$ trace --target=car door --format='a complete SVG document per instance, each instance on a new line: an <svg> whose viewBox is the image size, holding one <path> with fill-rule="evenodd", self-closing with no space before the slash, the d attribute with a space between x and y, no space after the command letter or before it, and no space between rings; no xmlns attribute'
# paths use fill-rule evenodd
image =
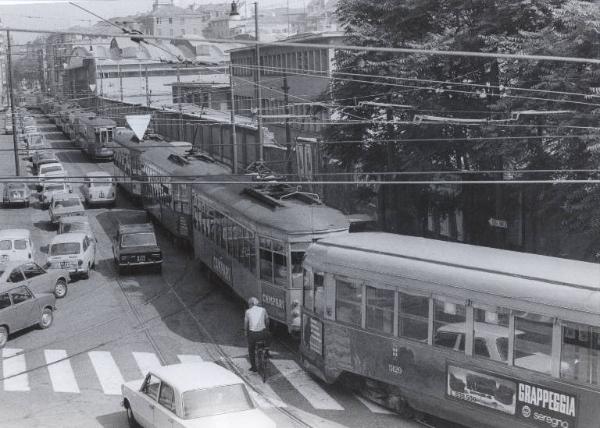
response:
<svg viewBox="0 0 600 428"><path fill-rule="evenodd" d="M0 324L7 325L10 333L17 330L16 326L18 321L16 312L15 312L8 292L0 294Z"/></svg>
<svg viewBox="0 0 600 428"><path fill-rule="evenodd" d="M52 293L54 288L54 284L49 284L49 278L45 275L46 271L34 262L29 262L21 265L25 279L26 285L36 292Z"/></svg>
<svg viewBox="0 0 600 428"><path fill-rule="evenodd" d="M134 401L131 405L136 417L142 426L147 428L151 427L162 428L154 424L154 411L158 404L158 395L159 393L161 380L150 372L146 377L138 394L135 395Z"/></svg>
<svg viewBox="0 0 600 428"><path fill-rule="evenodd" d="M175 413L176 415L175 394L174 389L168 384L162 381L158 400L158 404L154 407L154 426L163 428L172 428L174 423Z"/></svg>
<svg viewBox="0 0 600 428"><path fill-rule="evenodd" d="M9 291L10 296L15 314L16 328L14 331L23 329L31 326L39 322L41 314L40 312L38 303L29 289L24 286L20 286Z"/></svg>

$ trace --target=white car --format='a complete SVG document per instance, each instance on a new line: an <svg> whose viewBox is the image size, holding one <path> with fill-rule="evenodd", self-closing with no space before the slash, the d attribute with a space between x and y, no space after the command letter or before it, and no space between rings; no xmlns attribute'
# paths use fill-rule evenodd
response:
<svg viewBox="0 0 600 428"><path fill-rule="evenodd" d="M146 428L154 427L158 428L169 427L175 428L194 427L216 428L231 427L258 428L275 428L276 424L258 408L252 399L242 379L228 370L212 362L195 363L164 366L150 371L144 379L128 382L122 385L123 402L130 426L140 425Z"/></svg>
<svg viewBox="0 0 600 428"><path fill-rule="evenodd" d="M115 181L109 173L99 171L86 173L84 183L81 187L81 192L84 199L84 203L88 206L94 204L107 204L114 205L116 201L116 185Z"/></svg>
<svg viewBox="0 0 600 428"><path fill-rule="evenodd" d="M49 178L41 184L41 189L39 195L40 204L43 208L47 208L51 201L54 194L60 192L69 193L73 192L69 184L65 183L63 179L51 179Z"/></svg>
<svg viewBox="0 0 600 428"><path fill-rule="evenodd" d="M56 178L61 177L66 177L67 173L63 166L60 162L56 162L52 163L47 163L39 166L38 174L39 182L42 183L46 179L50 177Z"/></svg>
<svg viewBox="0 0 600 428"><path fill-rule="evenodd" d="M0 263L11 261L24 261L33 260L34 253L30 231L26 229L6 229L4 230L0 230Z"/></svg>
<svg viewBox="0 0 600 428"><path fill-rule="evenodd" d="M85 216L85 210L79 196L78 195L62 192L54 192L49 205L49 213L50 221L53 225L57 226L60 218L66 216Z"/></svg>
<svg viewBox="0 0 600 428"><path fill-rule="evenodd" d="M68 271L71 276L80 276L84 278L89 278L90 272L95 266L96 252L96 242L94 238L84 233L63 233L55 236L51 241L48 247L47 269L63 269Z"/></svg>

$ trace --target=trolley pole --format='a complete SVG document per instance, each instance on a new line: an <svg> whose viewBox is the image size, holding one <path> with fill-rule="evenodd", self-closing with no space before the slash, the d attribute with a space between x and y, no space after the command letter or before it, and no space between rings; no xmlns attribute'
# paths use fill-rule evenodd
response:
<svg viewBox="0 0 600 428"><path fill-rule="evenodd" d="M177 80L178 85L177 86L177 98L179 114L178 122L179 122L178 126L179 132L178 131L179 136L178 140L183 140L183 123L182 108L181 101L182 93L180 83L181 82L180 77L180 67L179 62L176 66Z"/></svg>
<svg viewBox="0 0 600 428"><path fill-rule="evenodd" d="M287 74L284 74L283 79L283 86L282 88L284 92L284 106L286 118L285 124L286 146L286 163L287 173L290 174L292 173L292 164L291 157L292 149L291 134L290 121L289 114L290 116L289 101L289 87L287 79Z"/></svg>
<svg viewBox="0 0 600 428"><path fill-rule="evenodd" d="M232 170L233 174L237 174L238 170L238 153L236 129L235 114L234 88L233 79L233 67L230 63L229 68L230 96L231 108L230 118L231 120L232 144L232 148L233 152L232 157L232 161L233 165Z"/></svg>
<svg viewBox="0 0 600 428"><path fill-rule="evenodd" d="M118 71L120 90L120 101L123 102L123 83L121 69L120 64L118 64Z"/></svg>
<svg viewBox="0 0 600 428"><path fill-rule="evenodd" d="M260 70L261 66L260 55L259 38L258 15L258 3L254 2L255 14L255 37L256 43L255 47L256 55L256 71L255 75L257 106L257 126L259 141L259 162L264 163L264 141L262 126L262 100L261 83Z"/></svg>
<svg viewBox="0 0 600 428"><path fill-rule="evenodd" d="M151 103L149 87L148 67L149 66L145 65L145 79L146 97L146 101L147 107L150 107Z"/></svg>
<svg viewBox="0 0 600 428"><path fill-rule="evenodd" d="M16 176L20 176L20 163L17 136L16 116L15 109L13 89L12 72L12 59L11 48L10 31L8 30L6 31L7 37L7 76L8 80L9 92L10 107L13 131L14 163L15 161L15 172Z"/></svg>

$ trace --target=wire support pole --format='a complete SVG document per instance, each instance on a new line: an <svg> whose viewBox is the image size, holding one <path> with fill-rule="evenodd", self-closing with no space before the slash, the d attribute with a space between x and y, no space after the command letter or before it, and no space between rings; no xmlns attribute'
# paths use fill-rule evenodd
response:
<svg viewBox="0 0 600 428"><path fill-rule="evenodd" d="M235 108L234 88L233 75L233 67L230 63L229 68L230 97L231 108L230 106L231 134L232 132L232 170L233 174L237 174L238 170L238 155L237 138L236 131Z"/></svg>
<svg viewBox="0 0 600 428"><path fill-rule="evenodd" d="M262 98L261 83L260 70L261 66L260 55L259 32L258 19L258 2L254 2L255 14L255 42L256 40L255 49L257 70L255 74L256 86L257 110L257 124L259 147L259 162L264 163L264 139L262 125Z"/></svg>
<svg viewBox="0 0 600 428"><path fill-rule="evenodd" d="M15 172L16 176L20 176L20 163L17 136L16 115L16 111L14 101L13 85L12 72L12 63L10 31L8 30L6 31L7 39L7 74L9 90L10 107L13 131L13 140L14 154Z"/></svg>

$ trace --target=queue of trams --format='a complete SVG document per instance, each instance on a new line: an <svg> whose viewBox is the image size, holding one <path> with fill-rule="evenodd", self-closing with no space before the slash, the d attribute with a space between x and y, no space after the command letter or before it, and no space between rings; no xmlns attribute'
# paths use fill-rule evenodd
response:
<svg viewBox="0 0 600 428"><path fill-rule="evenodd" d="M179 144L174 145L157 138L140 140L126 128L113 128L110 147L114 154L115 175L122 189L141 202L149 214L173 236L192 248L195 256L240 297L258 296L273 320L300 334L300 352L304 368L327 383L342 381L381 405L405 414L418 410L473 427L600 427L600 265L589 263L393 234L369 232L350 233L347 218L341 212L322 203L318 196L281 182L267 182L254 175L233 176L228 168L205 154Z"/></svg>

